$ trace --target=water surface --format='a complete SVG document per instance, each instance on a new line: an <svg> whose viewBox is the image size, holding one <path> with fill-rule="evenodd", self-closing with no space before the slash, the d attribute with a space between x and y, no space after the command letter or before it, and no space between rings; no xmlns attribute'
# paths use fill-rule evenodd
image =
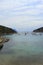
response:
<svg viewBox="0 0 43 65"><path fill-rule="evenodd" d="M6 37L10 38L10 41L5 43L3 47L0 51L0 65L43 65L43 33L42 35L36 34L38 35L26 34L28 35L22 34L15 34L13 35L7 35Z"/></svg>

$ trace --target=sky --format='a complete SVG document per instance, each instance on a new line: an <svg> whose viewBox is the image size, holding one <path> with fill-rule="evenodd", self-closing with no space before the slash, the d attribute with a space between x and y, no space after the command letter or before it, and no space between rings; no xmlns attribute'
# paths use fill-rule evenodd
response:
<svg viewBox="0 0 43 65"><path fill-rule="evenodd" d="M17 30L18 31L31 31L35 29L43 26L43 0L0 0L0 25L4 25L5 26L10 27Z"/></svg>

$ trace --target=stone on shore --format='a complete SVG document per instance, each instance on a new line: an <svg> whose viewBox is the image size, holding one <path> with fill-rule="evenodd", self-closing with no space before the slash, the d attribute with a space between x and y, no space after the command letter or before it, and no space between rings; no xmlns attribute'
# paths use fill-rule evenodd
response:
<svg viewBox="0 0 43 65"><path fill-rule="evenodd" d="M0 37L0 45L2 45L4 43L9 41L9 39L2 37Z"/></svg>

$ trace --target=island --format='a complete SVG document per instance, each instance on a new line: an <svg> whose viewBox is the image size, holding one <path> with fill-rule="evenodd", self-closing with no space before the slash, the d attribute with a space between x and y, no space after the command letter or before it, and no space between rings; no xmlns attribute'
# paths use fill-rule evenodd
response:
<svg viewBox="0 0 43 65"><path fill-rule="evenodd" d="M17 33L17 31L11 28L4 26L0 25L0 35L5 35Z"/></svg>
<svg viewBox="0 0 43 65"><path fill-rule="evenodd" d="M32 31L34 32L39 32L43 33L43 27L41 27L39 28Z"/></svg>

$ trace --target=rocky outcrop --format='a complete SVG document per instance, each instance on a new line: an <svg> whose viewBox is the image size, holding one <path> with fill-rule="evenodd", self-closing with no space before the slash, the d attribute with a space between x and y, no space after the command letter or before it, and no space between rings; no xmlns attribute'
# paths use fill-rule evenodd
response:
<svg viewBox="0 0 43 65"><path fill-rule="evenodd" d="M42 27L40 28L39 28L35 30L32 31L34 32L43 32L43 27Z"/></svg>
<svg viewBox="0 0 43 65"><path fill-rule="evenodd" d="M3 47L4 43L9 41L11 39L9 39L5 37L0 37L0 51Z"/></svg>
<svg viewBox="0 0 43 65"><path fill-rule="evenodd" d="M4 43L9 41L9 39L5 37L0 37L0 45Z"/></svg>

